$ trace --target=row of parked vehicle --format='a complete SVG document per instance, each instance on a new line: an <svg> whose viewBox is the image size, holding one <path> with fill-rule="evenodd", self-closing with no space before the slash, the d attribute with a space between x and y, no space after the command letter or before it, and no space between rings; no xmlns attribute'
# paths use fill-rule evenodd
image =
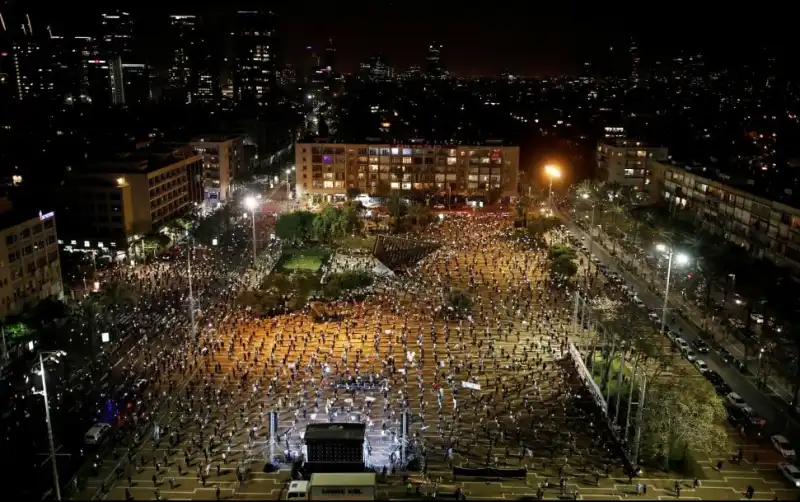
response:
<svg viewBox="0 0 800 502"><path fill-rule="evenodd" d="M686 360L692 364L703 377L710 382L718 395L724 398L729 422L738 429L743 437L756 440L763 440L766 421L759 417L740 395L734 392L721 375L710 368L702 356L711 352L711 347L704 341L697 337L690 342L686 341L680 334L665 326L664 333L678 349ZM631 303L644 310L648 307L639 297L635 287L628 285L622 275L611 270L600 262L599 258L591 254L583 239L578 239L567 231L569 241L583 252L610 284L615 285L623 295L629 299ZM796 457L795 451L786 437L777 434L770 437L771 444L786 460L793 461ZM800 470L789 462L778 463L778 469L790 483L800 488ZM745 366L725 348L715 350L721 359L741 372ZM650 309L647 314L649 319L657 325L661 324L662 318L659 312Z"/></svg>

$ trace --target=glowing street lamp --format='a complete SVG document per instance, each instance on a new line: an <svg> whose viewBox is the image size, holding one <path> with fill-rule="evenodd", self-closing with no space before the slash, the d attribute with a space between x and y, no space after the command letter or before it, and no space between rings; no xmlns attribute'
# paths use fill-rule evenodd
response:
<svg viewBox="0 0 800 502"><path fill-rule="evenodd" d="M544 168L545 173L549 178L549 205L552 212L552 187L553 179L557 179L561 178L562 174L560 170L557 166L553 165L546 165Z"/></svg>
<svg viewBox="0 0 800 502"><path fill-rule="evenodd" d="M253 256L253 263L255 266L257 257L256 238L255 214L255 210L258 206L258 201L255 197L249 196L244 199L244 204L247 209L251 211L252 215L252 224Z"/></svg>
<svg viewBox="0 0 800 502"><path fill-rule="evenodd" d="M38 363L34 367L34 373L42 377L42 391L34 391L34 394L38 394L43 396L46 415L45 414L53 475L54 488L56 500L61 501L61 497L60 486L52 426L49 403L46 380L45 360L49 361L58 362L58 358L66 355L66 352L58 350L58 351L39 351Z"/></svg>
<svg viewBox="0 0 800 502"><path fill-rule="evenodd" d="M666 324L666 319L668 307L668 298L670 286L671 272L674 260L678 266L687 264L690 260L689 256L684 253L676 253L673 247L658 243L655 248L660 252L668 254L668 266L665 290L661 324L661 331L663 334Z"/></svg>

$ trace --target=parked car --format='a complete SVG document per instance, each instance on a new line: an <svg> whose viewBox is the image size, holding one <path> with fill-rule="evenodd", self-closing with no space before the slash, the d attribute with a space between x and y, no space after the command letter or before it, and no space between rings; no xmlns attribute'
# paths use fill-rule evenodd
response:
<svg viewBox="0 0 800 502"><path fill-rule="evenodd" d="M787 438L781 435L772 435L771 438L771 442L775 448L784 458L793 460L796 456L794 449L787 439Z"/></svg>
<svg viewBox="0 0 800 502"><path fill-rule="evenodd" d="M706 362L698 359L698 360L694 361L694 364L697 369L702 373L703 373L709 370L708 366Z"/></svg>
<svg viewBox="0 0 800 502"><path fill-rule="evenodd" d="M740 408L747 406L746 402L737 392L731 392L726 395L726 399L728 403L732 406Z"/></svg>
<svg viewBox="0 0 800 502"><path fill-rule="evenodd" d="M777 465L778 469L785 478L794 486L800 488L800 471L797 467L792 464L786 462L782 462Z"/></svg>
<svg viewBox="0 0 800 502"><path fill-rule="evenodd" d="M757 416L753 410L748 405L741 408L729 405L726 409L728 415L728 419L731 424L738 428L740 433L745 437L749 439L759 439L763 437L764 429L766 421Z"/></svg>
<svg viewBox="0 0 800 502"><path fill-rule="evenodd" d="M684 351L684 357L690 362L694 363L697 359L697 354L690 349L688 349Z"/></svg>

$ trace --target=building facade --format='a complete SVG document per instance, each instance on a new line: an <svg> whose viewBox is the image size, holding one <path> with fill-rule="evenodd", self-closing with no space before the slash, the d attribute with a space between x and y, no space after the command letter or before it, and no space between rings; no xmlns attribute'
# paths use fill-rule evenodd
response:
<svg viewBox="0 0 800 502"><path fill-rule="evenodd" d="M596 156L597 162L597 175L600 180L609 183L615 183L621 186L628 186L643 190L650 182L652 163L667 161L668 157L668 149L664 147L648 145L639 141L622 138L609 138L598 143Z"/></svg>
<svg viewBox="0 0 800 502"><path fill-rule="evenodd" d="M706 169L689 167L657 162L653 164L653 181L648 189L652 200L666 202L676 216L693 222L700 228L747 250L756 257L769 259L779 265L786 266L800 273L800 210L782 201L769 200L728 184Z"/></svg>
<svg viewBox="0 0 800 502"><path fill-rule="evenodd" d="M125 252L128 246L139 237L193 210L192 194L194 182L192 173L201 173L202 157L188 145L157 145L123 156L117 160L92 164L70 180L69 194L65 206L78 224L65 228L63 240L67 251L92 250L118 255Z"/></svg>
<svg viewBox="0 0 800 502"><path fill-rule="evenodd" d="M26 305L35 303L50 296L61 298L63 291L55 217L54 212L27 214L12 210L9 212L0 214L0 288L0 318L20 313Z"/></svg>
<svg viewBox="0 0 800 502"><path fill-rule="evenodd" d="M228 136L224 137L205 136L192 140L191 145L202 158L202 164L204 184L204 202L213 207L226 200L231 190L232 181L237 172L242 168L243 156L242 138Z"/></svg>
<svg viewBox="0 0 800 502"><path fill-rule="evenodd" d="M473 146L456 146L413 144L404 145L385 144L297 143L296 148L297 198L330 199L344 196L349 188L357 188L363 193L378 193L383 190L392 189L449 192L455 195L486 195L493 192L505 197L517 195L519 160L519 147L493 145Z"/></svg>

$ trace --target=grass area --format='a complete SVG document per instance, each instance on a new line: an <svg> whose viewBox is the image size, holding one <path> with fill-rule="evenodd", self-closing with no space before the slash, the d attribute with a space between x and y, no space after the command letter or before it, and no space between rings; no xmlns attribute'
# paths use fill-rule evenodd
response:
<svg viewBox="0 0 800 502"><path fill-rule="evenodd" d="M285 252L279 267L281 270L290 272L295 271L300 271L317 272L328 257L328 252L320 249L309 249L305 250L290 250Z"/></svg>
<svg viewBox="0 0 800 502"><path fill-rule="evenodd" d="M375 238L373 237L347 236L337 241L337 246L342 249L349 250L371 251L373 249L375 242Z"/></svg>

